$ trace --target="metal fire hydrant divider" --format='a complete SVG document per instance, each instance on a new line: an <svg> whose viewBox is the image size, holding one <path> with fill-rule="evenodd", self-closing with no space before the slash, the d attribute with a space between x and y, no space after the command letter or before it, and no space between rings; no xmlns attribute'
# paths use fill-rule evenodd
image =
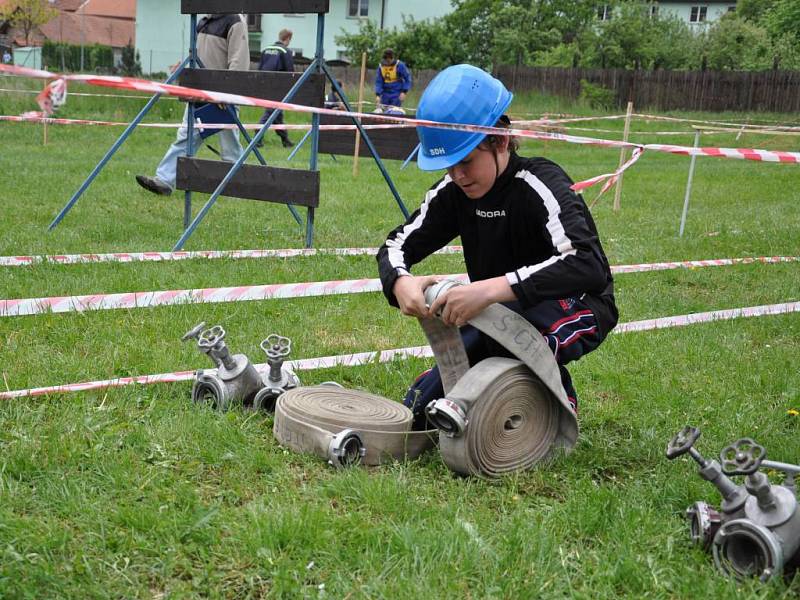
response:
<svg viewBox="0 0 800 600"><path fill-rule="evenodd" d="M273 333L260 343L267 356L270 371L262 377L247 356L243 354L232 355L225 342L226 332L220 325L209 328L203 322L188 331L182 338L183 342L195 339L199 350L208 356L214 365L212 369L197 369L192 390L192 400L199 404L207 404L221 411L228 410L236 404L257 409L272 410L278 396L287 390L299 386L300 382L296 375L283 365L291 350L291 340Z"/></svg>
<svg viewBox="0 0 800 600"><path fill-rule="evenodd" d="M800 472L800 466L766 460L766 449L749 438L742 438L726 446L720 454L720 461L706 459L693 447L700 435L699 429L687 426L675 435L667 446L666 455L670 460L687 453L700 465L699 475L717 487L723 498L720 512L704 502L697 502L687 509L686 515L690 522L692 540L697 544L712 551L716 565L721 572L741 579L755 577L765 581L782 574L790 575L800 564L800 511L796 494L795 478ZM785 475L782 485L772 485L766 474L759 471L761 467L781 471ZM745 475L745 485L737 485L728 476Z"/></svg>

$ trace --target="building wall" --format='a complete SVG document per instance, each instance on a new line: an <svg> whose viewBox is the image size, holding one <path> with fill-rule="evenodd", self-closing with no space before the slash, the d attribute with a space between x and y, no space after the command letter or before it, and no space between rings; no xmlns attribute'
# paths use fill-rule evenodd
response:
<svg viewBox="0 0 800 600"><path fill-rule="evenodd" d="M145 74L169 71L169 67L187 56L190 36L190 16L180 14L180 0L138 0L136 16L136 48L139 52L142 69Z"/></svg>
<svg viewBox="0 0 800 600"><path fill-rule="evenodd" d="M695 27L703 27L705 23L694 23L690 22L691 11L692 7L706 7L707 11L705 24L709 24L719 20L722 16L728 12L731 7L735 8L736 4L736 0L731 0L726 2L677 2L665 1L659 2L659 10L662 15L671 14L676 16L681 20Z"/></svg>
<svg viewBox="0 0 800 600"><path fill-rule="evenodd" d="M438 18L452 11L452 7L449 0L369 0L367 19L371 20L377 25L381 24L381 12L383 7L383 26L387 29L402 26L403 16L412 16L417 20ZM275 15L264 15L262 20L263 46L269 45L277 39L277 34L283 27L293 31L292 48L307 57L313 57L316 45L317 15L295 15L277 14ZM342 47L336 44L334 38L344 32L353 33L358 31L360 22L365 18L348 17L349 0L330 0L330 10L325 19L325 27L323 44L325 58L329 60L342 58Z"/></svg>

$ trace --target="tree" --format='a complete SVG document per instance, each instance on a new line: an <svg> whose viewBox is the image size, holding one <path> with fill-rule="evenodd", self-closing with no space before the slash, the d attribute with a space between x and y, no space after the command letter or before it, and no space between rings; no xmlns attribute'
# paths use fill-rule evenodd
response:
<svg viewBox="0 0 800 600"><path fill-rule="evenodd" d="M131 40L129 40L128 44L122 48L121 61L121 68L123 75L132 77L140 75L142 71L141 67L139 54L134 47Z"/></svg>
<svg viewBox="0 0 800 600"><path fill-rule="evenodd" d="M22 30L25 36L25 42L27 46L30 43L29 38L32 31L36 28L50 21L58 15L58 11L50 6L47 0L18 0L6 3L4 8L0 8L0 20L8 21L11 26Z"/></svg>
<svg viewBox="0 0 800 600"><path fill-rule="evenodd" d="M746 20L735 14L729 14L722 18L709 29L705 37L704 45L708 68L716 70L764 70L773 67L773 53L772 46L767 30L752 21Z"/></svg>
<svg viewBox="0 0 800 600"><path fill-rule="evenodd" d="M795 37L797 42L800 42L800 0L776 0L764 14L762 21L773 39L777 39L785 35L790 35Z"/></svg>
<svg viewBox="0 0 800 600"><path fill-rule="evenodd" d="M759 22L765 14L778 0L738 0L736 8L736 14L742 18L749 21Z"/></svg>

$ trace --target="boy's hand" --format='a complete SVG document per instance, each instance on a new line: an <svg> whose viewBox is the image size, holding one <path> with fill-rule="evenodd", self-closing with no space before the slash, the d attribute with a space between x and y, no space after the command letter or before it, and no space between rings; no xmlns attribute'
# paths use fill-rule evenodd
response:
<svg viewBox="0 0 800 600"><path fill-rule="evenodd" d="M393 292L398 302L402 314L409 316L414 316L422 318L428 318L430 314L424 298L424 290L431 285L439 281L440 277L431 275L418 277L407 275L399 277L396 281L393 288Z"/></svg>
<svg viewBox="0 0 800 600"><path fill-rule="evenodd" d="M497 277L492 279L480 281L461 286L455 286L449 289L444 295L437 298L430 308L430 314L436 314L441 311L441 320L447 325L464 326L473 318L482 312L485 308L494 303L515 300L515 296L505 277Z"/></svg>

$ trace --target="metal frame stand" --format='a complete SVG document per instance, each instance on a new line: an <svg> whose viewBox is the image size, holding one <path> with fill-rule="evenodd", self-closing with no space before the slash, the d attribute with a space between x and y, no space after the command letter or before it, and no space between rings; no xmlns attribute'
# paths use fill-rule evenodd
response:
<svg viewBox="0 0 800 600"><path fill-rule="evenodd" d="M191 191L185 191L184 212L184 232L173 248L175 252L181 249L251 153L255 152L260 164L267 164L257 149L257 145L280 113L276 109L251 139L235 113L234 119L248 143L245 149L205 204L191 222ZM324 74L343 101L347 110L352 112L352 108L340 86L325 63L323 47L325 14L320 12L317 16L317 42L314 60L295 83L282 101L289 102L313 73ZM111 158L162 95L155 94L117 140L50 225L49 230L54 229L71 209ZM374 146L358 119L352 118L395 199L404 217L408 219L409 213L401 197ZM200 64L197 54L196 14L191 14L190 54L168 78L165 83L172 83L188 65L193 69ZM310 133L312 144L309 168L313 171L318 170L319 125L320 115L316 112L312 117L312 127ZM187 156L194 156L194 105L191 101L188 105L187 124ZM314 208L308 207L306 222L306 247L311 247L313 241L314 221ZM298 224L302 222L294 207L288 206Z"/></svg>
<svg viewBox="0 0 800 600"><path fill-rule="evenodd" d="M276 109L270 116L226 175L176 243L173 250L177 251L182 249L185 243L215 203L227 185L239 170L246 159L271 126L279 114ZM312 73L324 73L332 86L343 101L347 110L353 111L343 91L325 63L323 42L325 17L324 13L318 13L317 18L317 40L315 58L306 70L288 92L283 101L288 103ZM352 119L359 130L377 165L388 185L404 217L408 219L409 213L403 202L401 197L377 152L358 119ZM312 117L312 127L310 133L312 146L309 168L313 171L318 170L319 127L320 116L317 112ZM313 240L315 209L311 207L307 208L306 228L306 247L311 248Z"/></svg>
<svg viewBox="0 0 800 600"><path fill-rule="evenodd" d="M48 226L48 231L52 231L59 224L78 201L113 156L141 122L160 98L162 94L155 94L123 132L64 207ZM196 53L196 15L191 15L190 53L173 73L166 79L165 83L169 84L175 81L187 66L194 68L198 66L203 66ZM195 121L194 114L194 103L189 102L187 106L187 156L195 156L193 131ZM191 220L191 192L185 192L183 228L187 228ZM234 106L227 107L242 136L249 142L250 136L242 124ZM302 219L293 206L289 205L289 209L298 224L302 224ZM255 150L256 157L263 166L267 164L261 153Z"/></svg>

